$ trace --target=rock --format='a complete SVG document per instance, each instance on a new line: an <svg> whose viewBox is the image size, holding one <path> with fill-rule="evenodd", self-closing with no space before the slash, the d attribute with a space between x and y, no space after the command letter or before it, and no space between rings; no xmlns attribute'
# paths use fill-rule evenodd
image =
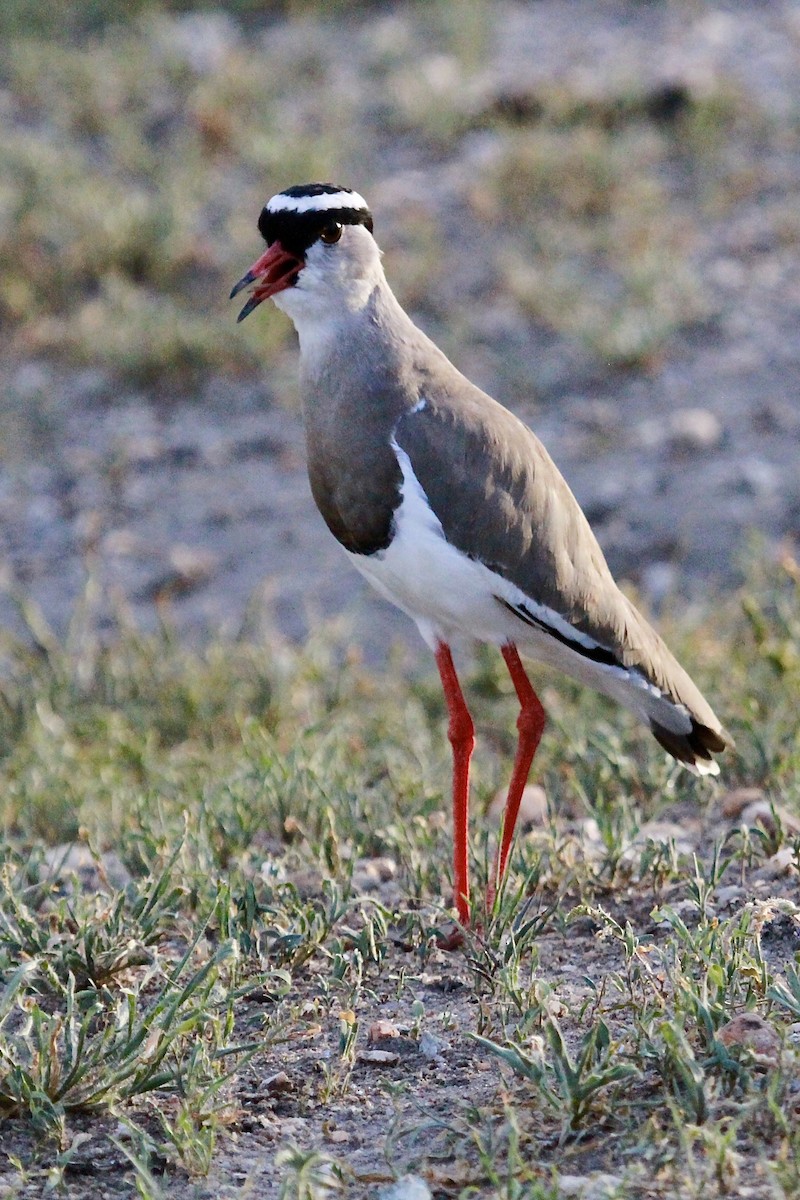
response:
<svg viewBox="0 0 800 1200"><path fill-rule="evenodd" d="M710 411L698 408L682 408L666 416L649 417L639 423L637 433L639 444L646 449L658 449L667 448L675 455L696 454L717 449L722 440L722 427L717 417Z"/></svg>
<svg viewBox="0 0 800 1200"><path fill-rule="evenodd" d="M371 1066L395 1066L399 1061L399 1054L393 1052L382 1050L367 1050L359 1053L358 1057L358 1061Z"/></svg>
<svg viewBox="0 0 800 1200"><path fill-rule="evenodd" d="M721 802L722 815L728 819L734 819L741 815L745 808L752 804L765 799L765 793L759 787L739 787L726 793Z"/></svg>
<svg viewBox="0 0 800 1200"><path fill-rule="evenodd" d="M599 843L603 840L598 823L595 818L589 817L580 822L580 826L584 840L593 843Z"/></svg>
<svg viewBox="0 0 800 1200"><path fill-rule="evenodd" d="M670 415L668 423L670 447L677 452L701 452L716 448L722 440L722 426L715 414L708 410L699 408L687 408L677 410Z"/></svg>
<svg viewBox="0 0 800 1200"><path fill-rule="evenodd" d="M795 851L793 846L787 845L782 847L765 862L759 870L758 874L768 878L775 878L796 873L797 869Z"/></svg>
<svg viewBox="0 0 800 1200"><path fill-rule="evenodd" d="M174 572L179 584L186 588L198 586L210 578L216 569L218 564L217 556L213 552L183 544L176 544L170 549L169 556L170 566Z"/></svg>
<svg viewBox="0 0 800 1200"><path fill-rule="evenodd" d="M419 1051L426 1059L433 1060L441 1059L442 1055L448 1048L447 1043L441 1039L437 1038L428 1031L424 1031L421 1036L419 1042Z"/></svg>
<svg viewBox="0 0 800 1200"><path fill-rule="evenodd" d="M432 1194L428 1186L420 1176L409 1174L401 1177L390 1186L380 1189L378 1193L378 1200L432 1200Z"/></svg>
<svg viewBox="0 0 800 1200"><path fill-rule="evenodd" d="M286 1072L281 1071L261 1082L260 1091L271 1096L275 1096L289 1093L293 1090L294 1086L290 1077Z"/></svg>
<svg viewBox="0 0 800 1200"><path fill-rule="evenodd" d="M667 843L673 839L678 853L684 855L690 855L695 849L695 843L688 835L685 829L676 823L664 821L648 821L641 826L622 857L628 861L637 858L648 842L658 843Z"/></svg>
<svg viewBox="0 0 800 1200"><path fill-rule="evenodd" d="M76 876L80 882L81 890L85 892L97 891L107 893L114 890L123 890L131 880L131 875L116 853L109 851L98 856L83 841L49 848L45 851L44 860L53 873L54 878L58 879L69 893L73 890L69 876Z"/></svg>
<svg viewBox="0 0 800 1200"><path fill-rule="evenodd" d="M561 1175L557 1182L558 1195L565 1197L574 1197L578 1200L604 1200L609 1199L617 1194L622 1184L620 1177L605 1173L601 1173L591 1176L567 1175Z"/></svg>
<svg viewBox="0 0 800 1200"><path fill-rule="evenodd" d="M394 860L385 857L365 858L358 859L354 864L352 880L354 889L359 892L377 891L381 884L386 883L394 879L397 871L397 865Z"/></svg>
<svg viewBox="0 0 800 1200"><path fill-rule="evenodd" d="M518 819L519 827L532 826L543 826L547 820L547 797L543 786L529 784L524 788L521 799ZM507 788L502 788L496 793L489 806L488 815L498 821L501 819L506 804Z"/></svg>
<svg viewBox="0 0 800 1200"><path fill-rule="evenodd" d="M725 1047L740 1046L750 1052L756 1064L766 1067L778 1067L780 1060L781 1042L777 1031L757 1013L750 1012L739 1015L718 1030L717 1038Z"/></svg>
<svg viewBox="0 0 800 1200"><path fill-rule="evenodd" d="M389 1020L378 1020L371 1025L368 1032L367 1041L371 1044L386 1040L395 1038L400 1036L400 1031L398 1027Z"/></svg>
<svg viewBox="0 0 800 1200"><path fill-rule="evenodd" d="M179 544L171 548L168 555L168 567L150 580L142 592L142 597L146 597L158 604L189 595L210 581L215 575L218 565L218 558L216 554L205 549Z"/></svg>
<svg viewBox="0 0 800 1200"><path fill-rule="evenodd" d="M800 821L781 807L771 805L767 800L763 799L747 805L741 813L740 818L740 823L752 827L759 826L769 834L774 836L778 831L779 824L785 834L792 836L800 833Z"/></svg>
<svg viewBox="0 0 800 1200"><path fill-rule="evenodd" d="M715 895L716 904L721 908L729 907L733 906L736 902L744 897L746 893L744 888L738 885L727 885L716 890Z"/></svg>

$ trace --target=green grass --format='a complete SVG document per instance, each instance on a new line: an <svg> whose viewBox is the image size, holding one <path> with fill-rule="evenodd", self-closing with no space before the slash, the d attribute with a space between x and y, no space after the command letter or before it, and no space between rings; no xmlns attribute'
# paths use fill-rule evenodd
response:
<svg viewBox="0 0 800 1200"><path fill-rule="evenodd" d="M225 1195L240 1195L227 1171L261 1119L272 1132L260 1159L260 1187L283 1179L281 1195L369 1194L374 1182L412 1168L450 1195L547 1197L559 1175L612 1174L620 1197L647 1195L717 1196L744 1182L759 1195L793 1195L800 1161L792 1082L798 1065L789 1029L800 1013L795 899L800 844L782 830L780 815L800 814L800 763L793 706L800 682L797 566L790 560L714 611L715 622L674 623L669 635L728 721L739 745L724 768L726 785L761 785L780 819L770 831L721 819L715 793L674 768L640 728L602 700L536 673L552 720L535 769L551 800L551 821L518 841L507 885L488 918L456 955L436 949L449 917L448 756L442 700L434 677L409 673L402 660L378 676L341 651L332 627L301 652L283 643L214 642L200 652L125 627L102 643L80 613L63 645L22 601L32 640L3 643L0 736L4 839L0 920L0 1105L8 1157L0 1177L11 1186L81 1179L81 1141L128 1173L130 1195L186 1194L206 1174ZM480 654L468 688L480 729L471 848L480 897L495 833L481 811L510 768L514 711L510 687L492 654ZM725 1039L725 1025L740 1012L762 1016L780 1048L767 1062ZM368 1066L371 1046L401 1047L399 1064ZM649 823L679 820L694 854ZM368 1041L379 1017L399 1026L387 1042ZM350 1147L329 1141L339 1127Z"/></svg>

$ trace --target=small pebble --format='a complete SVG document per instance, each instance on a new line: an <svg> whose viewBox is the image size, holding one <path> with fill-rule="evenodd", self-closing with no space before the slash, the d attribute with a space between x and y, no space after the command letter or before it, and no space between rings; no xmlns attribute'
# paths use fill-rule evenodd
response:
<svg viewBox="0 0 800 1200"><path fill-rule="evenodd" d="M420 1176L408 1174L401 1177L390 1186L380 1189L378 1193L378 1200L432 1200L432 1194L427 1184Z"/></svg>
<svg viewBox="0 0 800 1200"><path fill-rule="evenodd" d="M368 1065L377 1066L395 1066L399 1061L399 1055L390 1051L378 1050L367 1050L361 1052L358 1056L359 1061Z"/></svg>
<svg viewBox="0 0 800 1200"><path fill-rule="evenodd" d="M619 1177L609 1174L601 1173L591 1176L569 1175L562 1175L558 1178L557 1185L559 1197L573 1197L577 1200L605 1200L618 1194L622 1183Z"/></svg>
<svg viewBox="0 0 800 1200"><path fill-rule="evenodd" d="M715 897L716 902L719 907L726 907L731 906L737 901L741 899L745 896L745 889L738 885L727 885L716 890Z"/></svg>
<svg viewBox="0 0 800 1200"><path fill-rule="evenodd" d="M757 1013L751 1012L738 1015L718 1030L717 1037L722 1044L727 1047L738 1045L750 1051L756 1064L767 1067L778 1066L780 1059L781 1042L776 1030Z"/></svg>
<svg viewBox="0 0 800 1200"><path fill-rule="evenodd" d="M699 408L686 408L677 410L670 415L668 425L671 445L674 450L686 452L691 451L697 452L706 451L716 448L722 440L722 426L715 414L708 410Z"/></svg>
<svg viewBox="0 0 800 1200"><path fill-rule="evenodd" d="M518 820L521 827L528 826L543 826L547 820L547 798L544 788L539 785L527 785L524 789L521 797ZM505 807L507 795L507 788L502 788L496 793L489 806L488 815L494 819L499 820L502 816Z"/></svg>
<svg viewBox="0 0 800 1200"><path fill-rule="evenodd" d="M765 800L765 795L762 789L755 787L739 787L726 793L721 802L722 815L728 819L735 819L751 804Z"/></svg>
<svg viewBox="0 0 800 1200"><path fill-rule="evenodd" d="M793 846L786 845L782 847L764 863L760 870L766 875L776 878L785 875L790 875L797 872L796 854Z"/></svg>
<svg viewBox="0 0 800 1200"><path fill-rule="evenodd" d="M441 1039L437 1038L428 1031L424 1031L419 1040L419 1051L426 1059L433 1060L439 1059L448 1048L447 1044Z"/></svg>
<svg viewBox="0 0 800 1200"><path fill-rule="evenodd" d="M352 880L353 886L357 892L368 892L376 890L382 884L393 880L397 872L397 864L389 857L359 858L354 864Z"/></svg>
<svg viewBox="0 0 800 1200"><path fill-rule="evenodd" d="M218 564L217 556L211 552L204 549L181 544L177 544L170 549L169 556L170 566L175 574L177 582L186 589L193 588L207 581L214 573Z"/></svg>
<svg viewBox="0 0 800 1200"><path fill-rule="evenodd" d="M741 823L749 827L759 826L772 836L778 832L778 822L782 828L784 833L791 836L800 833L800 821L784 809L778 806L773 806L766 800L762 799L746 806L741 813L739 819Z"/></svg>
<svg viewBox="0 0 800 1200"><path fill-rule="evenodd" d="M46 850L44 860L54 876L69 891L73 890L70 875L76 875L84 892L107 892L111 889L124 889L131 880L130 873L114 851L109 851L96 857L89 846L82 842L76 842L57 845ZM52 732L51 718L60 719L42 706L37 709L40 720L47 731Z"/></svg>
<svg viewBox="0 0 800 1200"><path fill-rule="evenodd" d="M395 1024L388 1020L383 1019L375 1022L369 1028L367 1039L368 1043L375 1043L384 1040L392 1039L400 1036L400 1030Z"/></svg>
<svg viewBox="0 0 800 1200"><path fill-rule="evenodd" d="M263 1081L260 1090L269 1095L278 1095L285 1094L293 1090L293 1085L291 1080L286 1072L281 1071Z"/></svg>
<svg viewBox="0 0 800 1200"><path fill-rule="evenodd" d="M650 821L644 823L639 829L630 845L625 851L624 858L629 859L637 856L649 841L658 844L665 844L673 840L678 854L689 855L695 850L695 843L684 828L676 823L665 821Z"/></svg>

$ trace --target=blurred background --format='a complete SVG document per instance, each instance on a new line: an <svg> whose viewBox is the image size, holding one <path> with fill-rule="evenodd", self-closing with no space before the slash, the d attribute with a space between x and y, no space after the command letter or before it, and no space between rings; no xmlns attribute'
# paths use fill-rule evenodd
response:
<svg viewBox="0 0 800 1200"><path fill-rule="evenodd" d="M32 598L59 631L89 587L100 613L123 603L145 627L164 614L184 634L239 627L248 611L301 638L316 613L369 617L373 648L405 623L365 593L313 508L306 481L292 327L270 305L239 327L227 292L261 250L256 218L267 197L290 184L325 179L356 188L370 201L390 280L403 304L464 372L527 420L545 442L588 514L615 571L632 582L652 608L733 583L755 534L773 555L792 551L800 534L800 204L800 4L768 0L723 4L689 0L463 0L389 4L233 1L217 4L3 0L0 17L0 532L4 569L0 619L14 626L14 595Z"/></svg>

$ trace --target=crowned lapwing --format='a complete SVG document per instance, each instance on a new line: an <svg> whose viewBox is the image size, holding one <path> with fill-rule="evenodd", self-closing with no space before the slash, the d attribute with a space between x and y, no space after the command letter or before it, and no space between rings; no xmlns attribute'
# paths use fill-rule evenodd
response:
<svg viewBox="0 0 800 1200"><path fill-rule="evenodd" d="M700 775L719 773L713 756L732 742L706 700L654 630L618 588L584 514L544 447L526 425L464 377L401 308L386 280L368 206L359 193L332 184L292 186L269 199L257 223L268 248L233 289L232 297L252 284L240 321L269 296L292 319L298 335L310 486L321 515L355 566L383 596L411 616L435 654L449 713L448 735L453 751L454 900L462 924L470 915L467 838L469 771L475 733L452 660L450 643L467 638L499 646L519 699L518 742L489 896L504 874L523 790L545 723L545 712L523 668L519 653L555 667L623 704L646 723L659 743L678 760Z"/></svg>

